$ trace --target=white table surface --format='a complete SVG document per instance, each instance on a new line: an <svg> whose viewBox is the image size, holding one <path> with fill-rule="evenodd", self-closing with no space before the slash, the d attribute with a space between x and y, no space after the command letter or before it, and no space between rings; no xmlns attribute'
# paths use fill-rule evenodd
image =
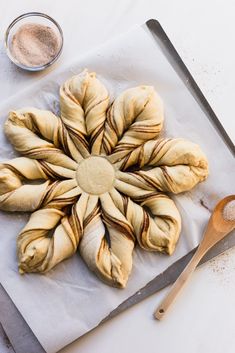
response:
<svg viewBox="0 0 235 353"><path fill-rule="evenodd" d="M217 114L231 138L235 143L235 119L234 115L235 83L235 52L234 43L235 21L235 2L231 0L225 2L214 0L181 1L155 0L104 0L100 1L82 0L51 1L33 0L2 0L0 4L1 19L0 24L0 96L3 100L18 92L48 73L28 74L16 68L6 57L3 44L4 32L9 22L22 13L32 11L43 11L55 18L62 26L65 38L64 52L57 66L63 65L88 50L121 32L125 31L135 24L140 24L151 18L157 18L160 22ZM60 353L111 353L147 352L176 353L235 353L235 337L234 333L235 321L235 249L231 249L197 270L191 281L180 296L166 319L162 322L158 322L153 319L152 313L168 289L162 291L85 336L65 349ZM13 351L0 330L0 353L9 353Z"/></svg>

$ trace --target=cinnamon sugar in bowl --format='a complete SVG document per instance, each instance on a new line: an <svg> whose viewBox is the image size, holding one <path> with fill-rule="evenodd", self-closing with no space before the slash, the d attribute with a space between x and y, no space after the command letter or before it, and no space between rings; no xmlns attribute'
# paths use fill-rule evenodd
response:
<svg viewBox="0 0 235 353"><path fill-rule="evenodd" d="M61 28L56 21L46 14L35 12L31 12L22 15L16 18L9 26L5 35L5 43L7 54L11 61L21 68L30 71L39 71L44 69L53 64L59 57L62 51L63 45L63 34Z"/></svg>

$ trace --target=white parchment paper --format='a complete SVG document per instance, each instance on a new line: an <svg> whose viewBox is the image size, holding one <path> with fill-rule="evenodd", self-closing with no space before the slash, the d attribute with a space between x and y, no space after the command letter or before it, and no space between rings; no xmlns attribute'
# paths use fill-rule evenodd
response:
<svg viewBox="0 0 235 353"><path fill-rule="evenodd" d="M0 281L44 348L49 353L54 353L93 328L118 305L163 270L198 244L202 235L203 229L210 215L210 211L219 199L228 194L234 193L234 159L222 140L187 89L181 81L145 27L143 26L135 29L79 59L73 65L47 77L23 93L17 92L16 96L5 103L0 109L0 160L4 161L16 155L4 136L2 127L9 110L29 106L50 110L59 113L58 93L60 84L72 75L79 72L85 68L98 73L98 77L105 83L113 98L126 88L141 84L154 85L164 101L165 109L165 124L163 135L188 138L199 144L209 159L210 175L207 181L197 186L194 190L174 197L182 216L183 228L179 242L175 252L171 257L164 255L145 252L137 248L134 253L134 261L133 270L126 289L122 290L108 287L95 277L87 268L78 254L67 260L45 275L30 274L22 277L17 273L16 237L28 219L27 215L0 212L1 237L0 242Z"/></svg>

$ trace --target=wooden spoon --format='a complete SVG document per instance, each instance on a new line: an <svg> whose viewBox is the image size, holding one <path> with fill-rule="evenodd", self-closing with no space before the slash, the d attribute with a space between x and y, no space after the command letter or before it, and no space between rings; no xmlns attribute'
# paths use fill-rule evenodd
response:
<svg viewBox="0 0 235 353"><path fill-rule="evenodd" d="M198 247L197 250L191 260L185 268L171 288L170 292L166 296L157 309L155 313L155 319L161 320L164 316L168 309L175 299L177 295L182 288L186 283L200 261L203 256L207 253L209 249L222 239L235 228L235 216L233 220L226 220L223 216L223 210L227 203L235 199L235 195L230 195L221 200L216 206L209 220L208 224L201 242Z"/></svg>

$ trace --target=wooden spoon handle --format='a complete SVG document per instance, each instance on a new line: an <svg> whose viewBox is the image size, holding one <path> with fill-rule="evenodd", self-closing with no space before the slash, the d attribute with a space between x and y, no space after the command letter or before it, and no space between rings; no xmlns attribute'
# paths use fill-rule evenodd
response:
<svg viewBox="0 0 235 353"><path fill-rule="evenodd" d="M190 277L204 254L204 251L203 253L199 247L191 260L188 264L175 282L172 286L169 292L158 307L154 314L156 319L161 320L164 316L168 309L171 305L175 299L177 295L186 283Z"/></svg>

